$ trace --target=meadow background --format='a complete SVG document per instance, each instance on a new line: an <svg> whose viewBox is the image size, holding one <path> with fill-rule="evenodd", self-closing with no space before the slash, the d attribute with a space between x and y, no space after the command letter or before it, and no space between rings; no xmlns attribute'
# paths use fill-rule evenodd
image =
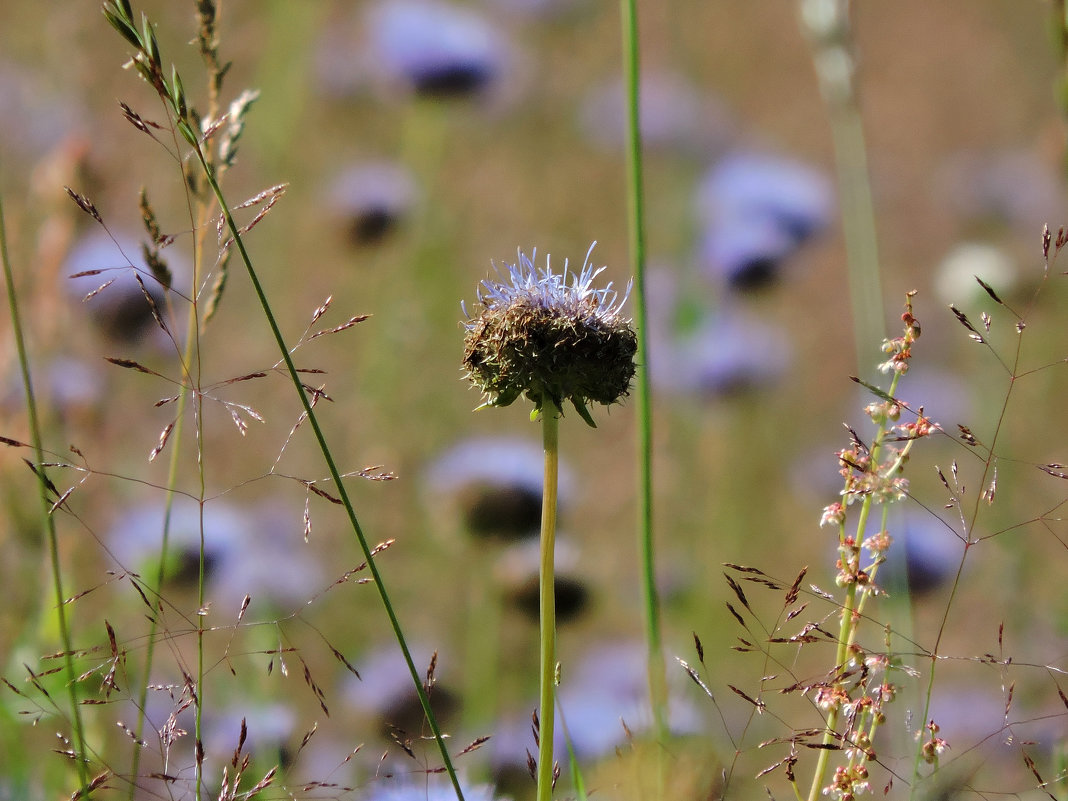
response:
<svg viewBox="0 0 1068 801"><path fill-rule="evenodd" d="M539 441L526 409L486 410L461 378L461 300L519 249L578 265L594 239L593 259L620 288L628 283L622 114L601 96L620 76L619 10L596 2L469 2L499 36L499 70L474 97L418 98L381 74L369 39L374 3L256 1L224 3L219 24L227 101L246 88L258 89L236 166L225 178L232 204L283 181L289 189L247 241L284 333L295 343L327 295L334 303L315 329L371 314L353 329L302 344L297 363L319 369L332 401L317 407L342 469L396 477L349 482L370 541L396 540L378 562L422 663L435 651L444 724L459 744L497 735L458 763L473 782L500 778L503 792L525 798L524 732L536 692L536 622L507 601L521 555L464 531L462 503L433 480L444 453L469 441L500 437ZM934 693L961 797L1044 797L1019 752L1026 750L1052 779L1066 728L1058 669L1065 669L1064 481L1034 467L1065 460L1065 287L1056 261L1033 309L1028 305L1043 276L1041 229L1064 223L1065 129L1056 94L1058 59L1049 3L1012 0L907 0L857 4L852 25L882 267L888 335L910 291L924 332L901 394L943 425L947 436L919 443L909 468L916 519L952 518L935 468L958 460L969 500L978 494L981 464L956 435L959 422L987 442L998 429L998 499L983 511L956 591L951 578L876 616L904 621L916 643L932 644L948 607L945 669ZM803 163L834 188L831 129L794 2L660 2L640 8L643 72L649 76L646 181L650 301L653 319L655 521L668 669L674 686L678 798L718 798L718 766L732 770L728 797L786 796L780 773L754 777L784 754L759 742L820 723L808 702L776 697L784 712L752 721L752 707L726 685L752 693L767 670L755 655L730 651L741 631L723 604L735 597L722 578L724 562L758 567L788 584L806 564L809 582L833 591L834 545L818 519L839 488L834 451L847 445L843 421L862 430L865 398L848 376L873 377L878 351L854 354L844 251L836 209L825 228L775 263L775 285L740 293L716 278L701 250L705 226L696 197L707 171L738 153L759 153ZM124 343L104 335L63 279L94 224L62 191L65 184L91 197L115 237L143 237L136 197L144 185L165 231L179 235L164 255L179 270L191 241L180 172L163 150L124 121L117 100L162 122L154 93L122 65L128 53L92 1L53 6L10 0L0 32L0 191L50 450L84 469L55 471L56 484L75 488L58 520L68 596L78 647L107 646L106 619L133 660L145 651L144 608L116 561L150 558L121 548L131 513L161 501L168 459L146 460L174 411L153 404L178 390L167 380L106 364L102 356L130 358L173 379L175 353L155 337ZM286 380L276 375L212 390L261 413L243 437L222 404L206 403L201 421L208 517L219 514L216 600L211 609L206 703L221 721L212 759L226 761L246 716L258 775L280 759L292 797L367 797L412 782L426 798L433 751L417 739L410 758L384 732L377 700L409 681L400 663L380 663L394 646L372 586L334 580L363 561L339 512L296 481L326 475L307 430L289 437L300 411ZM641 758L618 719L640 732L641 614L637 569L633 406L596 410L597 431L568 414L560 438L569 478L560 526L574 558L562 560L589 603L558 635L564 671L620 690L591 705L587 784L603 798L638 797L625 760ZM56 650L34 481L16 448L3 452L1 674L30 695L22 666ZM73 785L54 748L57 723L50 705L8 692L0 737L0 798L51 797ZM270 368L278 357L242 270L234 269L216 317L203 331L201 371L206 385ZM410 175L410 202L382 238L355 242L351 210L334 185L351 165L397 163ZM146 1L167 61L178 64L193 102L203 97L190 3ZM164 588L172 610L152 682L176 684L191 655L195 590L178 574ZM89 737L119 775L126 768L136 675L87 712ZM26 413L6 325L1 435L26 442ZM167 767L186 771L177 782L143 782L138 797L189 797L187 737ZM980 272L1012 307L1029 308L1024 336L968 276ZM973 319L991 313L990 349L973 342L946 307L952 302ZM713 705L673 659L696 663L693 634L701 638ZM194 425L185 428L178 488L195 493ZM886 744L889 769L907 773L909 738L900 722ZM963 243L979 243L959 280L947 279L947 257ZM153 690L150 717L158 728L173 708L170 690ZM955 573L964 546L941 528L949 563ZM154 741L142 771L165 771ZM786 649L783 664L805 673L804 655ZM122 262L107 250L77 270ZM1024 343L1009 404L1010 374L1018 339ZM894 711L916 709L919 681ZM234 625L244 590L253 600L240 626ZM365 679L359 684L332 651L336 648ZM583 726L577 701L567 725Z"/></svg>

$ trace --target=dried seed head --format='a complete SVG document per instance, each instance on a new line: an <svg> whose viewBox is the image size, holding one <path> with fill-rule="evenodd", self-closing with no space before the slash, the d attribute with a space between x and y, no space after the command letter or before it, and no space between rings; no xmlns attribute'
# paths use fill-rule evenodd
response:
<svg viewBox="0 0 1068 801"><path fill-rule="evenodd" d="M508 266L508 273L501 282L483 281L477 295L481 310L463 324L466 330L463 363L467 378L487 396L486 405L508 406L523 394L534 403L536 413L548 403L558 409L568 399L587 423L594 425L586 406L591 401L606 405L615 403L627 394L635 371L636 335L628 319L619 313L629 291L620 299L610 283L602 289L593 289L593 280L604 268L594 269L589 263L589 252L580 273L569 273L566 261L562 273L554 274L547 258L545 269L537 269L530 258L520 251L518 264Z"/></svg>

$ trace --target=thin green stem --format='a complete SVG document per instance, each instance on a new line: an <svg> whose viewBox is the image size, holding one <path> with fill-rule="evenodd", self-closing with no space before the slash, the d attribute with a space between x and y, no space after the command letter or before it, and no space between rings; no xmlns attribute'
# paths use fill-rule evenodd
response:
<svg viewBox="0 0 1068 801"><path fill-rule="evenodd" d="M63 588L57 533L44 465L44 451L15 286L7 245L6 227L4 221L2 196L0 198L0 258L2 262L12 328L25 394L31 441L34 452L34 463L39 479L42 518L47 534L51 574L56 607L57 622L63 649L63 669L70 706L72 729L80 787L80 797L90 798L88 759L77 684L77 675L74 668L72 641L66 611L66 598Z"/></svg>
<svg viewBox="0 0 1068 801"><path fill-rule="evenodd" d="M196 144L195 153L207 180L219 203L228 230L238 251L299 398L352 529L357 539L412 679L429 726L437 744L458 800L463 801L462 790L419 672L415 665L388 593L333 456L296 368L260 281L215 175L201 148ZM187 128L187 140L195 142L196 138L186 122L180 120L178 124Z"/></svg>
<svg viewBox="0 0 1068 801"><path fill-rule="evenodd" d="M934 687L942 638L946 632L951 611L955 608L955 604L961 585L960 581L968 551L972 543L970 532L974 532L981 509L982 494L977 494L964 533L966 540L965 552L950 591L950 595L943 612L937 635L929 656L930 662L924 699L923 717L920 721L921 729L929 721ZM996 469L994 456L998 447L1010 400L1012 396L1020 360L1023 330L1017 339L1015 356L1011 371L1012 376L1002 404L993 435L988 446L988 454L978 485L987 486L991 471ZM920 780L920 763L923 758L922 747L922 733L913 756L912 777L909 795L910 801L915 797Z"/></svg>
<svg viewBox="0 0 1068 801"><path fill-rule="evenodd" d="M191 278L185 342L180 354L182 376L175 414L175 427L171 437L173 442L169 459L158 570L152 595L156 598L161 591L166 573L174 500L180 461L186 409L191 394L195 399L200 382L200 325L199 285L202 279L203 245L208 227L205 223L210 214L210 204L203 198L194 206L193 199L187 191L187 209L194 234L193 257L193 273ZM132 800L137 789L136 779L139 769L148 692L154 658L159 615L154 613L151 618L141 683L131 771L128 799ZM209 116L214 117L218 111L218 101L215 81L208 80ZM201 500L204 496L204 455L198 449L198 473L200 477ZM203 593L203 573L205 554L201 535L199 592ZM195 400L195 418L199 419L200 404ZM181 148L176 133L172 130L176 148ZM202 652L200 639L197 650ZM201 440L198 428L197 439ZM198 698L203 690L198 689ZM202 596L199 603L203 606Z"/></svg>
<svg viewBox="0 0 1068 801"><path fill-rule="evenodd" d="M663 657L659 598L655 582L655 549L653 523L652 477L651 457L652 449L651 392L649 378L650 361L645 286L645 228L643 170L639 106L640 65L636 0L621 0L624 74L627 100L627 135L628 225L634 289L638 371L636 393L638 428L638 541L641 566L640 571L648 655L648 684L657 740L665 742L669 732L667 709L666 670Z"/></svg>
<svg viewBox="0 0 1068 801"><path fill-rule="evenodd" d="M161 608L157 606L150 618L149 630L143 667L143 679L139 690L138 710L130 774L132 780L129 785L127 799L133 801L137 788L136 778L139 772L148 697L152 668L154 660L157 633ZM184 381L176 404L176 425L172 437L174 444L171 451L166 486L172 491L176 485L182 428L189 389ZM165 577L174 494L169 490L166 495L159 561L154 587L150 587L150 597L158 599Z"/></svg>
<svg viewBox="0 0 1068 801"><path fill-rule="evenodd" d="M201 423L202 399L199 393L194 393L192 399L196 437L198 474L199 482L198 505L199 551L198 577L197 652L196 701L194 705L195 719L195 741L197 749L195 771L195 798L200 798L203 781L202 723L206 692L204 681L205 669L204 639L205 631L205 616L199 613L205 606L206 567L204 529L204 500L206 492L204 469L204 453Z"/></svg>
<svg viewBox="0 0 1068 801"><path fill-rule="evenodd" d="M556 669L555 642L556 634L554 562L558 487L558 439L560 410L550 402L541 412L544 456L544 477L540 543L540 691L538 740L537 801L551 801L554 773L553 750L555 705L554 694Z"/></svg>

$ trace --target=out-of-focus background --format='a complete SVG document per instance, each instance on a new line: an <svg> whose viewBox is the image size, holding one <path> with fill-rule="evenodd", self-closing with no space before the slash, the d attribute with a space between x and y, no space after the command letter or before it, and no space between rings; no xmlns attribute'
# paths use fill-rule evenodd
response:
<svg viewBox="0 0 1068 801"><path fill-rule="evenodd" d="M282 182L289 190L246 240L285 334L295 344L326 297L334 300L313 331L368 313L353 329L302 343L295 359L330 396L317 406L343 470L395 475L393 481L350 480L360 518L372 542L395 540L379 562L422 665L437 651L437 699L456 742L496 735L461 765L520 798L535 690L536 625L531 616L530 505L537 506L538 432L524 407L472 412L481 400L460 375L462 301L521 249L560 266L590 257L621 292L628 282L620 28L616 6L580 0L493 0L453 3L223 2L218 30L226 73L221 102L258 89L225 191L232 205ZM377 597L369 584L332 583L363 560L337 509L295 481L324 478L317 451L283 376L225 383L276 364L276 350L243 270L236 261L216 315L200 336L204 414L151 463L146 459L175 413L176 349L161 332L116 299L131 287L126 270L69 280L70 273L140 263L142 186L174 243L162 252L188 296L193 236L173 136L162 128L154 141L122 119L121 100L145 119L166 122L163 108L125 62L128 50L91 1L47 10L29 0L10 0L0 32L0 193L50 450L79 469L56 469L56 484L76 487L59 522L69 595L93 590L70 606L79 647L106 644L105 618L128 648L134 676L144 652L144 607L121 570L153 572L171 450L180 447L178 488L198 493L194 430L202 431L212 657L205 701L220 717L216 760L232 751L241 715L264 751L282 753L293 787L315 778L372 792L386 772L417 772L434 754L417 741L413 760L385 734L385 720L418 734L420 721L389 706L406 686ZM795 2L676 2L641 7L648 256L657 548L668 664L678 702L672 718L699 765L738 764L734 797L781 754L757 751L759 740L820 723L810 706L796 702L782 725L759 720L740 738L751 709L725 685L753 691L772 667L729 649L741 632L724 607L723 562L755 566L788 583L807 564L808 582L833 591L834 545L818 518L840 489L834 452L848 443L843 421L867 436L855 374L872 379L876 342L857 364L830 123ZM947 435L917 444L908 472L915 496L895 523L913 573L912 614L893 602L872 617L897 620L921 647L952 653L933 695L960 741L961 774L1013 736L1008 719L1046 749L1066 728L1049 670L978 665L986 653L1065 669L1063 481L1033 467L1065 460L1063 278L1056 262L1034 308L1028 306L1043 277L1041 232L1065 221L1065 131L1056 93L1057 57L1049 4L1014 0L901 0L856 4L851 31L876 217L887 334L894 335L907 290L924 330L900 395L942 424ZM597 431L568 414L561 429L566 475L560 560L576 611L560 627L564 714L604 797L616 797L623 726L641 731L642 655L635 525L634 406L595 410ZM30 475L15 449L4 453L0 648L7 677L48 638L49 602ZM194 646L196 506L178 504L167 636L152 681L177 685ZM960 423L986 444L998 435L998 496L983 512L951 604L963 529L934 468L957 461L967 509L992 476L957 436ZM139 3L156 25L164 62L178 64L193 105L207 107L191 2ZM0 434L23 441L29 436L9 328L5 328ZM94 732L121 773L129 746L113 725L132 711L120 701L94 711ZM679 670L674 656L695 662L692 632L701 637L718 710ZM974 775L975 787L1016 792L1031 785L1016 756L1005 777ZM991 313L990 348L974 343L946 307L953 302L976 324ZM1022 335L971 277L978 273L1029 323ZM64 184L92 198L114 240L68 199ZM173 691L153 691L149 711L155 729L168 719ZM133 359L160 374L150 376L106 363L105 356ZM173 332L182 341L187 304L172 296ZM918 681L899 703L918 719ZM330 717L302 680L306 660ZM364 679L357 682L323 642L341 651ZM254 599L240 628L233 628L244 592ZM80 299L112 276L117 282L85 303ZM1006 716L1007 684L1021 684ZM901 724L891 737L908 753ZM772 626L777 596L763 611Z"/></svg>

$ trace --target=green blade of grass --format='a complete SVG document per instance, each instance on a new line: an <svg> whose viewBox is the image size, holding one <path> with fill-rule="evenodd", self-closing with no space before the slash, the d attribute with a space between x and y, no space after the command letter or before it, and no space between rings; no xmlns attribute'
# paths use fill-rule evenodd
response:
<svg viewBox="0 0 1068 801"><path fill-rule="evenodd" d="M640 64L636 0L621 0L624 81L627 113L626 134L628 219L631 265L634 278L635 322L638 342L637 361L640 366L636 376L636 394L638 425L638 542L641 584L648 656L648 682L656 735L658 741L665 742L669 733L665 666L663 656L659 597L655 582L655 546L653 526L652 477L652 439L650 363L645 285L645 223L642 152L639 107Z"/></svg>
<svg viewBox="0 0 1068 801"><path fill-rule="evenodd" d="M53 594L56 602L56 618L63 650L63 671L67 689L81 797L89 800L91 793L87 749L81 713L76 673L74 669L72 641L66 611L66 601L59 558L57 533L49 493L49 483L43 467L44 451L18 302L7 244L6 228L3 213L3 201L0 195L0 262L2 262L12 328L25 395L28 419L37 475L39 479L42 523L47 535Z"/></svg>

